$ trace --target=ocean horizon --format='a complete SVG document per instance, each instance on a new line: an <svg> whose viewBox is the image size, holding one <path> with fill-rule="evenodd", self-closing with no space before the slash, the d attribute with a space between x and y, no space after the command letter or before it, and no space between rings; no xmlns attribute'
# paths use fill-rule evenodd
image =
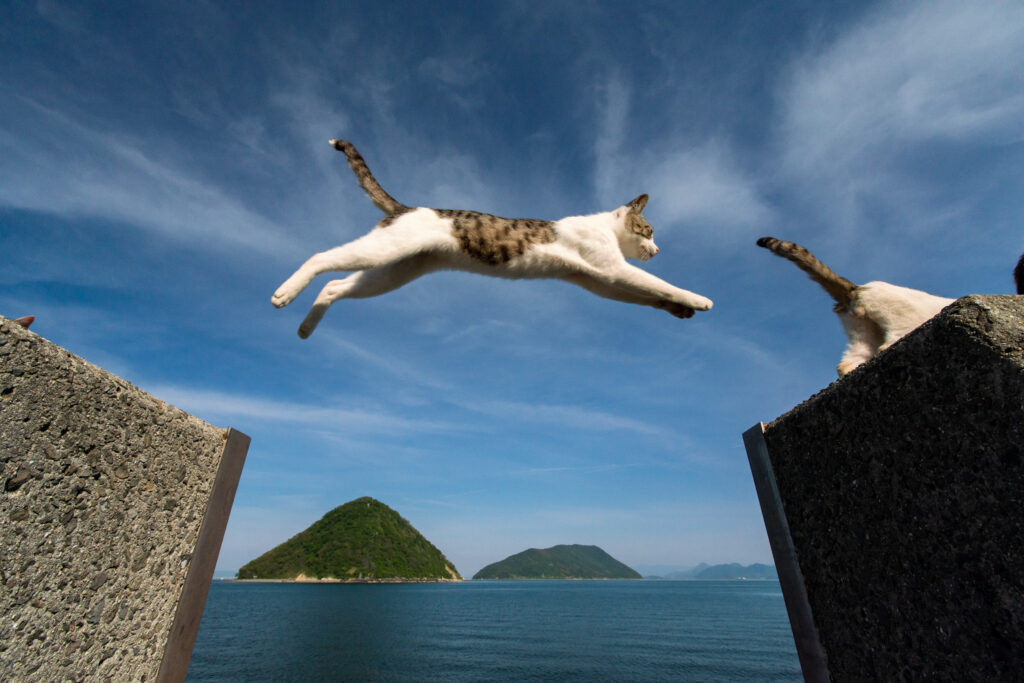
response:
<svg viewBox="0 0 1024 683"><path fill-rule="evenodd" d="M403 681L802 681L796 652L778 580L699 581L646 579L642 580L469 580L461 582L376 584L213 581L188 673L188 681L301 681L324 680Z"/></svg>

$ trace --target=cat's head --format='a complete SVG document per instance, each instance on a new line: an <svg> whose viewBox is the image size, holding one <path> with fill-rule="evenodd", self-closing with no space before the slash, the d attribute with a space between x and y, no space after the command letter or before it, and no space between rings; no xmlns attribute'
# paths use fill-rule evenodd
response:
<svg viewBox="0 0 1024 683"><path fill-rule="evenodd" d="M645 261L657 254L659 250L653 240L653 229L643 216L642 211L649 198L647 194L641 194L626 205L620 207L613 212L615 218L622 221L621 228L618 232L618 239L621 251L626 258L637 259Z"/></svg>

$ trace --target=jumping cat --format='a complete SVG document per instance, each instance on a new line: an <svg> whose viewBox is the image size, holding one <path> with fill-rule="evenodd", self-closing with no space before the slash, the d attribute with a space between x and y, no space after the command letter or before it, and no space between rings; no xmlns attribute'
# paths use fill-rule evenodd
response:
<svg viewBox="0 0 1024 683"><path fill-rule="evenodd" d="M836 302L833 310L838 314L849 340L848 345L837 368L839 376L843 376L887 348L914 329L935 315L955 300L932 295L925 292L877 281L858 286L838 275L816 258L805 248L797 244L768 237L757 239L757 244L793 262L829 293Z"/></svg>
<svg viewBox="0 0 1024 683"><path fill-rule="evenodd" d="M645 193L615 210L591 215L567 217L556 221L504 218L474 211L414 208L403 205L382 189L351 142L331 139L331 144L345 155L360 184L372 202L386 214L369 233L346 244L314 255L278 288L271 301L278 308L288 305L317 275L330 271L358 271L347 277L326 283L298 331L299 337L308 338L332 303L341 299L373 297L391 291L435 270L459 270L507 278L558 278L609 299L662 309L681 319L712 308L712 300L674 286L626 262L626 258L648 260L660 251L653 240L653 229L641 214L649 198Z"/></svg>

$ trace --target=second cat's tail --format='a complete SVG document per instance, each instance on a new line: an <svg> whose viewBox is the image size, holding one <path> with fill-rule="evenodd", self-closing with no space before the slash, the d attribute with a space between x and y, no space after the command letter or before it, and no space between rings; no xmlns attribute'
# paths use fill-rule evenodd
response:
<svg viewBox="0 0 1024 683"><path fill-rule="evenodd" d="M837 303L836 310L840 311L849 305L853 292L856 288L855 284L837 274L819 260L805 248L793 242L782 241L772 237L763 237L757 240L757 245L770 250L777 255L786 258L794 263L827 291Z"/></svg>
<svg viewBox="0 0 1024 683"><path fill-rule="evenodd" d="M393 216L407 212L409 208L396 200L383 189L370 171L364 159L349 141L335 139L330 142L336 149L345 153L349 165L355 174L361 186L374 204L389 216Z"/></svg>

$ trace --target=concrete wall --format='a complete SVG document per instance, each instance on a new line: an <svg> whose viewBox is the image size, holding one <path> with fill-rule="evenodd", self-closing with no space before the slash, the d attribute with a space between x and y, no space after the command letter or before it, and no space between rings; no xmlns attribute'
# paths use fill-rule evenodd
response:
<svg viewBox="0 0 1024 683"><path fill-rule="evenodd" d="M174 623L191 568L198 563L197 546L229 434L159 400L6 319L0 318L0 591L0 680L156 680L169 646ZM201 548L203 570L191 573L201 592L187 607L202 611L210 576L219 547L227 514L222 481L219 519L207 524L206 536L215 536ZM236 454L233 459L237 473L227 475L228 510L241 467ZM166 680L184 677L180 663ZM184 668L192 649L188 640Z"/></svg>
<svg viewBox="0 0 1024 683"><path fill-rule="evenodd" d="M971 296L960 300L883 354L768 425L763 436L796 563L831 678L838 681L887 680L1016 680L1024 670L1024 296ZM759 482L758 493L765 508L767 488ZM776 553L781 576L786 553Z"/></svg>

